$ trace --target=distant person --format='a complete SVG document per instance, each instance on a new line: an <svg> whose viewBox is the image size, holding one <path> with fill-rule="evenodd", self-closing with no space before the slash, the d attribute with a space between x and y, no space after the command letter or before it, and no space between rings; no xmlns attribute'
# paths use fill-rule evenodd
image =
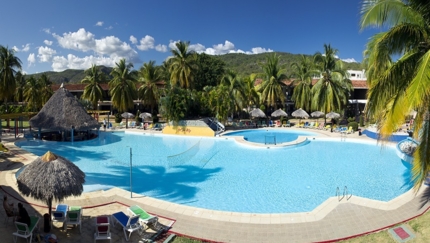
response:
<svg viewBox="0 0 430 243"><path fill-rule="evenodd" d="M104 131L106 131L107 122L105 117L104 119L103 122Z"/></svg>
<svg viewBox="0 0 430 243"><path fill-rule="evenodd" d="M331 132L333 132L333 128L336 123L336 121L333 117L331 120Z"/></svg>
<svg viewBox="0 0 430 243"><path fill-rule="evenodd" d="M18 212L14 209L13 204L14 203L10 203L7 201L7 197L8 196L4 195L3 201L3 205L5 212L6 210L7 215L14 216L18 216Z"/></svg>
<svg viewBox="0 0 430 243"><path fill-rule="evenodd" d="M26 224L30 227L31 221L30 217L27 211L20 202L19 204L18 202L18 213L17 222L25 223Z"/></svg>

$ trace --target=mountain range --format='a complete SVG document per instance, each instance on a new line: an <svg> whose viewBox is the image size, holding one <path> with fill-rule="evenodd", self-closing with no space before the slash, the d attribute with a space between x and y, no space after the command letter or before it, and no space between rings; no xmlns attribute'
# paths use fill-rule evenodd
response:
<svg viewBox="0 0 430 243"><path fill-rule="evenodd" d="M230 54L220 55L214 57L225 62L227 68L235 71L242 77L248 76L252 73L261 73L262 71L260 64L265 62L266 58L269 53L256 54L252 55L237 53ZM84 70L68 69L60 72L49 71L35 74L29 74L26 76L33 76L37 79L41 75L45 73L53 83L59 84L60 83L79 83L85 76ZM287 76L291 71L291 64L295 62L299 62L301 54L295 54L280 52L276 53L281 56L280 63L285 69ZM351 70L359 70L363 69L362 64L354 62L352 63L344 62L344 68ZM109 75L113 67L100 66L102 72Z"/></svg>

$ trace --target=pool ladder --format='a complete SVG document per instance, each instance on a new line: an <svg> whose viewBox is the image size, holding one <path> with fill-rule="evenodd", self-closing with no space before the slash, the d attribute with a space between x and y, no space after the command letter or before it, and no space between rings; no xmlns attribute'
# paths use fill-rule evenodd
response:
<svg viewBox="0 0 430 243"><path fill-rule="evenodd" d="M340 193L340 189L338 186L336 189L336 195L338 198L339 203L342 199L346 198L346 200L349 200L352 196L352 194L349 194L348 196L348 190L347 186L345 186L342 194Z"/></svg>

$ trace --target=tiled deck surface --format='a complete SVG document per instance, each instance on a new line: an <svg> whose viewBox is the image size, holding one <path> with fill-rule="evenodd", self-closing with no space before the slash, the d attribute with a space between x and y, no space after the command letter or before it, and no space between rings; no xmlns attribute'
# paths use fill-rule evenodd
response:
<svg viewBox="0 0 430 243"><path fill-rule="evenodd" d="M417 195L409 192L389 202L380 202L353 196L348 200L343 199L340 203L335 197L331 198L311 212L305 213L283 214L253 214L213 211L174 204L135 194L132 199L129 192L116 188L110 190L85 193L79 197L67 199L64 203L71 205L80 205L87 207L112 203L107 205L84 209L84 219L82 233L80 235L77 228L70 228L67 232L54 227L53 233L57 235L61 242L92 242L94 230L94 217L101 215L108 215L121 210L125 212L127 205L138 204L151 213L161 216L160 221L162 226L172 226L171 232L219 242L311 242L330 241L349 237L385 228L412 218L425 212L430 204L421 205L420 197L421 191ZM16 170L24 164L32 162L36 157L13 146L14 138L2 136L2 140L11 151L14 156L3 156L0 163L0 194L5 193L25 202L42 206L25 205L30 212L35 212L42 216L47 210L43 203L20 195L17 190L15 175ZM13 223L0 226L1 242L12 242ZM113 242L125 242L123 234L119 227L113 227ZM148 235L139 236L136 232L132 236L131 242L145 242L141 239L149 238L154 231L150 229ZM347 135L347 139L370 140L364 136L356 134ZM340 138L340 134L323 131L318 131L323 136ZM0 213L2 221L5 214L2 208ZM44 224L40 223L41 231ZM291 129L289 128L273 128L277 129Z"/></svg>

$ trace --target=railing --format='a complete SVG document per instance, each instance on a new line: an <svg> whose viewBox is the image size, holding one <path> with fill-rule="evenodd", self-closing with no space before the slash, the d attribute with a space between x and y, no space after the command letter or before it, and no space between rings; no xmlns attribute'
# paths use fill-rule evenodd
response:
<svg viewBox="0 0 430 243"><path fill-rule="evenodd" d="M346 198L346 200L349 200L352 196L352 194L348 195L349 194L347 186L345 186L342 194L340 194L340 190L338 186L336 189L336 195L338 198L339 203L342 199Z"/></svg>

